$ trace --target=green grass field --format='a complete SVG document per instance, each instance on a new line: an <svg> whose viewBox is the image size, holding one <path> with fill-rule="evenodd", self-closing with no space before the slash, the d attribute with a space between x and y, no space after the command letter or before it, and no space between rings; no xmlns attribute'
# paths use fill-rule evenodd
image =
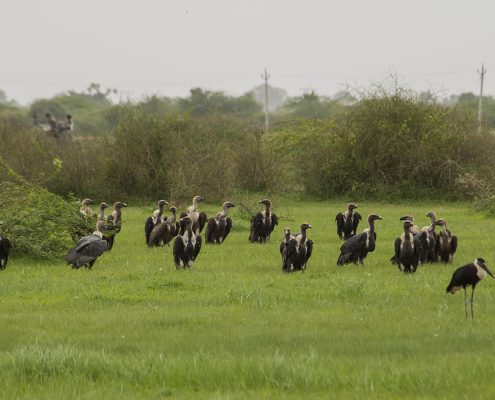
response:
<svg viewBox="0 0 495 400"><path fill-rule="evenodd" d="M346 203L279 200L273 209L284 217L268 245L249 244L247 223L239 218L238 209L233 209L234 231L222 246L204 246L191 271L177 271L173 265L172 247L149 249L144 245L143 228L146 209L125 208L122 232L118 235L113 251L101 257L92 270L73 270L62 262L47 265L13 257L7 270L0 274L0 398L79 399L193 398L198 399L356 398L437 399L447 398L492 399L495 395L495 281L488 277L476 288L474 322L464 319L463 294L447 295L445 289L455 268L482 255L495 273L495 243L483 237L495 231L495 220L487 219L461 204L440 205L435 203L407 205L363 204L358 210L364 215L374 211L384 218L377 222L377 250L369 255L364 266L335 267L340 243L337 236L333 217ZM427 212L432 209L449 221L449 226L460 239L453 265L425 265L415 275L405 276L389 263L395 239L403 230L398 218L406 213L414 213L418 226L428 225ZM314 225L309 234L316 245L306 273L282 274L278 249L284 226L291 226L294 232L303 221ZM210 214L217 211L217 206L202 207Z"/></svg>

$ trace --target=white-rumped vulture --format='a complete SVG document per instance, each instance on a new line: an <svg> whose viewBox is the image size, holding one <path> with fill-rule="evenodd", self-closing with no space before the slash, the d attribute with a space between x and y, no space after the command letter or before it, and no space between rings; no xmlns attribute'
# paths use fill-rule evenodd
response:
<svg viewBox="0 0 495 400"><path fill-rule="evenodd" d="M278 223L278 218L275 214L271 212L271 201L268 199L264 199L259 202L259 204L265 204L265 209L262 211L257 213L251 220L251 224L249 240L252 242L263 243L269 238L275 227Z"/></svg>
<svg viewBox="0 0 495 400"><path fill-rule="evenodd" d="M207 214L204 212L199 212L199 203L205 200L204 198L198 195L195 195L192 200L192 204L187 209L185 213L184 212L180 214L180 218L187 216L191 217L192 223L192 227L193 231L197 236L201 233L206 223L207 219ZM184 233L180 228L179 235Z"/></svg>
<svg viewBox="0 0 495 400"><path fill-rule="evenodd" d="M291 235L291 230L289 227L285 227L287 228L284 228L284 237L280 245L280 254L283 255L283 251L287 242L295 237Z"/></svg>
<svg viewBox="0 0 495 400"><path fill-rule="evenodd" d="M66 259L68 264L72 265L72 268L77 269L84 266L91 269L97 258L104 253L107 248L108 244L106 240L103 240L104 225L104 221L98 221L96 226L97 230L92 235L81 238L73 249L69 250Z"/></svg>
<svg viewBox="0 0 495 400"><path fill-rule="evenodd" d="M412 234L411 229L414 225L412 221L406 219L403 226L404 232L395 242L395 260L400 270L406 273L414 273L420 263L421 251L421 244L418 238Z"/></svg>
<svg viewBox="0 0 495 400"><path fill-rule="evenodd" d="M293 272L300 271L305 272L307 262L311 256L313 248L313 241L307 239L307 229L311 228L310 224L305 223L301 225L301 233L296 233L295 237L291 237L290 232L285 231L284 241L281 246L282 254L282 272Z"/></svg>
<svg viewBox="0 0 495 400"><path fill-rule="evenodd" d="M335 219L337 224L337 234L341 240L345 240L356 234L359 222L362 218L360 214L354 211L358 206L354 203L349 203L346 211L337 214Z"/></svg>
<svg viewBox="0 0 495 400"><path fill-rule="evenodd" d="M362 233L354 235L348 239L341 245L339 257L337 261L337 265L342 265L350 263L358 263L363 264L364 260L369 252L373 252L375 248L376 238L374 223L375 220L379 220L383 219L379 215L371 214L368 217L369 228L366 228Z"/></svg>
<svg viewBox="0 0 495 400"><path fill-rule="evenodd" d="M93 217L94 214L92 210L89 206L95 203L94 200L86 198L81 201L80 213L86 217Z"/></svg>
<svg viewBox="0 0 495 400"><path fill-rule="evenodd" d="M185 216L180 219L181 230L183 228L184 233L177 236L175 240L173 250L174 262L177 269L184 269L192 267L201 249L202 240L201 236L194 233L192 228L193 224L190 216Z"/></svg>
<svg viewBox="0 0 495 400"><path fill-rule="evenodd" d="M438 235L437 253L440 261L442 262L449 263L453 261L453 257L456 251L457 247L457 237L451 233L451 232L447 227L447 222L444 218L439 220L435 224L440 226L441 230Z"/></svg>
<svg viewBox="0 0 495 400"><path fill-rule="evenodd" d="M169 210L172 214L171 216L159 223L155 226L150 234L148 245L148 247L169 245L171 241L178 233L179 229L179 225L176 220L176 207L172 206Z"/></svg>
<svg viewBox="0 0 495 400"><path fill-rule="evenodd" d="M229 208L235 207L235 204L229 201L225 201L222 206L222 211L218 212L215 218L211 218L208 222L206 226L205 237L205 242L213 244L220 244L224 242L230 231L232 227L232 219L228 215Z"/></svg>
<svg viewBox="0 0 495 400"><path fill-rule="evenodd" d="M5 270L8 260L11 248L11 244L9 240L4 236L0 234L0 270Z"/></svg>
<svg viewBox="0 0 495 400"><path fill-rule="evenodd" d="M108 243L108 247L107 250L110 251L113 247L115 240L115 236L120 232L121 228L122 218L121 220L122 214L122 208L127 207L126 203L120 202L116 202L114 205L114 209L111 215L106 218L104 238Z"/></svg>
<svg viewBox="0 0 495 400"><path fill-rule="evenodd" d="M157 209L153 211L152 215L147 218L145 222L144 233L145 231L145 243L149 245L150 235L153 229L160 223L165 220L162 218L164 206L168 204L168 202L164 200L159 200Z"/></svg>

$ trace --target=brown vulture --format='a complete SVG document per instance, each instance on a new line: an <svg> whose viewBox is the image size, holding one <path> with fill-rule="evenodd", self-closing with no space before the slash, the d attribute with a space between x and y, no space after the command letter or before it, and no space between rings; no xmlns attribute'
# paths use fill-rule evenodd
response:
<svg viewBox="0 0 495 400"><path fill-rule="evenodd" d="M311 256L313 248L313 241L307 239L307 229L311 228L310 224L305 223L301 225L301 233L296 233L292 238L290 235L290 230L285 229L284 241L281 246L282 254L282 272L291 272L300 271L305 272L307 262Z"/></svg>
<svg viewBox="0 0 495 400"><path fill-rule="evenodd" d="M218 212L215 218L211 218L206 225L205 238L205 243L213 243L220 244L224 242L230 231L232 227L232 221L228 214L229 208L235 207L235 204L229 201L225 201L222 206L222 211Z"/></svg>
<svg viewBox="0 0 495 400"><path fill-rule="evenodd" d="M251 222L250 234L249 239L251 242L264 243L269 238L275 227L278 223L278 218L275 214L271 212L271 201L268 199L262 199L258 204L265 204L265 209L252 217Z"/></svg>
<svg viewBox="0 0 495 400"><path fill-rule="evenodd" d="M190 216L185 216L180 219L181 229L185 233L179 233L175 240L173 250L174 262L177 269L184 269L192 267L201 249L202 239L200 235L196 235L193 230L193 223Z"/></svg>
<svg viewBox="0 0 495 400"><path fill-rule="evenodd" d="M168 202L164 200L158 200L158 208L146 219L145 224L144 230L145 234L145 243L149 245L150 235L152 231L159 223L163 222L162 216L163 212L164 206L168 204Z"/></svg>
<svg viewBox="0 0 495 400"><path fill-rule="evenodd" d="M339 257L337 261L337 265L342 265L350 263L358 263L363 264L368 253L374 251L376 242L376 236L374 224L374 221L383 219L379 215L371 214L368 217L369 228L366 228L362 233L354 235L348 239L341 245Z"/></svg>
<svg viewBox="0 0 495 400"><path fill-rule="evenodd" d="M337 234L341 240L345 240L352 236L356 234L359 222L362 218L360 214L354 211L358 206L354 203L349 203L346 211L337 214L335 219L337 223Z"/></svg>

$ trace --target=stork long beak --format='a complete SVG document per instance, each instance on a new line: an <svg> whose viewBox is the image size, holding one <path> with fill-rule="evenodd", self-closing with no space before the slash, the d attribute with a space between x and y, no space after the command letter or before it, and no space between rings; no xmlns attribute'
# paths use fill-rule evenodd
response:
<svg viewBox="0 0 495 400"><path fill-rule="evenodd" d="M488 274L493 278L495 278L495 277L485 265L485 269Z"/></svg>

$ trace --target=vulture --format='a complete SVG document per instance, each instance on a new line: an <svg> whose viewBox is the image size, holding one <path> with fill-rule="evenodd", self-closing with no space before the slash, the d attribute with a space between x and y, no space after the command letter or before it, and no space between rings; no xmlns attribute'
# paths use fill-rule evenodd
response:
<svg viewBox="0 0 495 400"><path fill-rule="evenodd" d="M430 218L431 222L431 226L426 226L421 229L421 234L420 238L423 242L424 249L422 251L422 262L438 262L437 250L438 236L435 232L436 218L435 212L431 211L425 216Z"/></svg>
<svg viewBox="0 0 495 400"><path fill-rule="evenodd" d="M161 222L163 222L162 217L164 206L168 204L168 202L164 200L159 200L158 203L158 209L154 210L153 214L146 219L145 224L144 230L145 234L145 243L149 245L150 235L151 233L154 228Z"/></svg>
<svg viewBox="0 0 495 400"><path fill-rule="evenodd" d="M7 265L8 260L11 248L11 244L9 240L4 236L0 235L0 270L5 270Z"/></svg>
<svg viewBox="0 0 495 400"><path fill-rule="evenodd" d="M337 223L337 234L341 240L345 240L356 234L359 222L362 218L360 214L354 211L358 206L354 203L349 203L346 211L337 214L335 219Z"/></svg>
<svg viewBox="0 0 495 400"><path fill-rule="evenodd" d="M482 258L477 258L473 262L460 267L454 272L450 282L446 289L446 292L453 294L463 288L465 296L464 305L465 303L465 317L468 318L467 305L467 298L466 287L471 285L472 289L470 302L471 304L471 313L472 319L474 319L473 310L473 305L474 291L477 284L487 275L495 278L488 268L484 259Z"/></svg>
<svg viewBox="0 0 495 400"><path fill-rule="evenodd" d="M280 254L283 255L283 251L285 247L286 244L289 240L294 238L294 236L291 236L291 229L288 227L284 229L284 237L280 245Z"/></svg>
<svg viewBox="0 0 495 400"><path fill-rule="evenodd" d="M310 224L305 223L301 225L301 233L297 233L294 237L290 237L290 230L285 230L284 241L281 246L282 252L282 272L291 272L300 271L305 272L307 262L311 256L313 247L313 241L307 239L307 229L311 228Z"/></svg>
<svg viewBox="0 0 495 400"><path fill-rule="evenodd" d="M195 234L198 235L202 232L207 220L207 214L204 212L198 212L199 204L205 199L198 195L197 195L193 197L192 202L193 204L188 207L185 213L181 213L180 218L182 218L186 216L190 216L192 223L192 228ZM184 233L181 228L179 232L180 234Z"/></svg>
<svg viewBox="0 0 495 400"><path fill-rule="evenodd" d="M103 233L105 230L105 225L103 221L97 221L96 230L92 235L81 238L73 249L69 250L66 259L67 263L72 265L73 270L84 266L91 269L97 258L103 254L107 250L108 242L103 239Z"/></svg>
<svg viewBox="0 0 495 400"><path fill-rule="evenodd" d="M419 226L414 224L414 216L410 215L407 215L400 218L401 221L405 221L407 220L412 222L413 224L410 229L410 232L414 235L418 234L420 231L420 230Z"/></svg>
<svg viewBox="0 0 495 400"><path fill-rule="evenodd" d="M87 199L87 198L81 201L80 213L84 216L87 217L93 217L94 214L92 210L89 206L95 203L95 201L91 199Z"/></svg>
<svg viewBox="0 0 495 400"><path fill-rule="evenodd" d="M370 214L368 217L369 228L365 229L362 233L354 235L348 239L341 245L339 257L337 261L337 265L343 265L349 263L358 263L363 264L364 260L369 252L373 252L375 248L376 236L374 225L374 220L382 220L381 216L374 214Z"/></svg>
<svg viewBox="0 0 495 400"><path fill-rule="evenodd" d="M107 250L110 251L113 247L115 239L116 234L120 232L121 228L121 224L122 208L127 207L126 203L120 202L115 202L114 205L114 209L111 215L106 218L105 225L105 230L104 239L108 242L108 246Z"/></svg>
<svg viewBox="0 0 495 400"><path fill-rule="evenodd" d="M404 232L395 242L395 253L394 258L400 270L406 273L411 273L415 272L420 262L421 252L421 244L417 236L413 235L411 231L414 225L412 221L406 219L403 226L404 228Z"/></svg>
<svg viewBox="0 0 495 400"><path fill-rule="evenodd" d="M200 235L196 235L193 230L193 222L191 216L185 216L180 219L181 229L185 233L179 233L175 240L173 250L174 262L177 269L183 269L192 267L201 249L202 240Z"/></svg>
<svg viewBox="0 0 495 400"><path fill-rule="evenodd" d="M158 246L169 245L173 237L177 236L179 229L179 225L176 221L176 208L177 207L173 206L168 210L172 212L172 215L158 223L153 229L150 234L149 238L148 247Z"/></svg>
<svg viewBox="0 0 495 400"><path fill-rule="evenodd" d="M224 242L230 231L232 227L232 219L228 216L229 208L235 207L235 204L229 201L225 201L222 206L222 211L218 212L215 218L210 218L206 226L205 237L205 243L213 243L220 244Z"/></svg>
<svg viewBox="0 0 495 400"><path fill-rule="evenodd" d="M271 201L268 199L262 199L258 204L265 204L265 210L256 214L251 220L251 224L249 240L252 242L264 243L268 239L270 238L270 235L273 231L275 226L278 225L278 218L275 214L271 212Z"/></svg>
<svg viewBox="0 0 495 400"><path fill-rule="evenodd" d="M447 227L447 222L444 218L439 220L435 224L440 226L441 230L438 235L438 239L437 250L438 257L442 262L449 263L453 261L453 257L456 251L457 247L457 237L451 233L451 232Z"/></svg>

